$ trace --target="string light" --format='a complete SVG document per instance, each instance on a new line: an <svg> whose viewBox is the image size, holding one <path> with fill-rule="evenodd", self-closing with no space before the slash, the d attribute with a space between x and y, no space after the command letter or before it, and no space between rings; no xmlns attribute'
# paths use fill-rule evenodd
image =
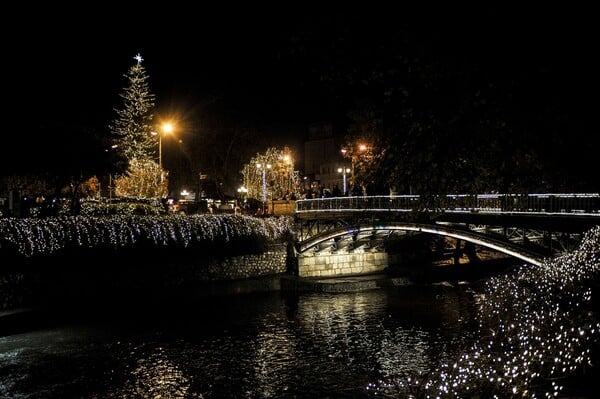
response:
<svg viewBox="0 0 600 399"><path fill-rule="evenodd" d="M4 245L15 249L20 255L27 257L48 255L57 251L72 248L105 248L116 249L134 246L143 243L151 243L156 246L188 247L198 244L214 242L231 242L248 237L252 237L269 241L279 241L291 233L293 228L293 221L290 217L268 218L240 217L239 215L192 215L132 216L115 215L99 217L79 216L64 216L44 218L0 218L0 230Z"/></svg>
<svg viewBox="0 0 600 399"><path fill-rule="evenodd" d="M501 398L518 396L524 398L555 397L566 388L559 382L581 373L592 364L592 347L599 343L600 323L593 307L592 283L597 280L600 267L600 225L585 234L577 250L554 259L547 259L540 265L524 265L511 273L489 279L479 292L473 292L473 302L476 306L478 326L473 335L475 339L454 362L443 363L429 373L408 378L393 378L368 385L369 391L384 394L398 391L410 398L465 397L484 397ZM199 243L220 241L227 242L251 236L272 240L280 240L293 231L293 221L290 217L264 218L241 217L237 215L206 215L124 216L117 215L98 217L58 217L38 219L1 218L2 247L7 244L26 257L48 254L73 247L121 248L148 242L158 246L188 247Z"/></svg>
<svg viewBox="0 0 600 399"><path fill-rule="evenodd" d="M555 259L547 259L540 266L524 265L513 273L489 279L480 293L474 293L474 302L477 306L478 328L474 335L475 341L452 365L442 364L429 373L418 377L382 381L368 386L369 390L398 397L398 393L408 398L477 397L505 398L510 397L535 398L544 397L549 398L558 396L565 388L559 381L566 381L592 364L592 347L599 343L600 322L593 309L591 285L597 280L600 267L600 225L586 232L578 249Z"/></svg>

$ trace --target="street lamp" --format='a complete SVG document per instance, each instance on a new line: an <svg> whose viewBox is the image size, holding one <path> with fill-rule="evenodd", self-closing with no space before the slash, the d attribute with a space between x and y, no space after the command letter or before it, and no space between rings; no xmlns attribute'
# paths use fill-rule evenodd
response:
<svg viewBox="0 0 600 399"><path fill-rule="evenodd" d="M242 186L238 188L237 191L243 199L245 203L247 199L248 188L244 187L246 186Z"/></svg>
<svg viewBox="0 0 600 399"><path fill-rule="evenodd" d="M173 130L173 125L170 123L164 123L162 126L162 134L159 133L159 164L161 171L163 166L162 159L162 135L171 133Z"/></svg>
<svg viewBox="0 0 600 399"><path fill-rule="evenodd" d="M261 169L262 175L262 199L263 203L266 203L267 197L266 176L266 170L271 168L271 164L266 164L264 165L260 163L255 164L260 171Z"/></svg>
<svg viewBox="0 0 600 399"><path fill-rule="evenodd" d="M159 132L151 132L152 135L158 135L158 146L159 152L158 156L160 175L160 180L162 184L164 177L163 169L162 152L162 135L166 133L169 134L175 129L171 123L163 123Z"/></svg>
<svg viewBox="0 0 600 399"><path fill-rule="evenodd" d="M159 152L158 156L159 164L160 169L162 170L163 165L162 158L162 138L163 134L169 134L173 132L174 128L172 124L170 123L164 123L161 127L160 132L156 132L154 131L150 133L153 135L158 136L158 146Z"/></svg>
<svg viewBox="0 0 600 399"><path fill-rule="evenodd" d="M285 185L286 193L283 194L287 195L291 195L292 193L293 166L293 160L290 154L288 153L287 153L283 155L283 159L285 175L286 180Z"/></svg>
<svg viewBox="0 0 600 399"><path fill-rule="evenodd" d="M356 151L352 150L350 154L351 164L351 185L354 186L355 182L355 165L359 154L363 153L367 150L368 146L362 143L358 143ZM345 148L343 148L339 151L341 152L343 157L346 158L349 151Z"/></svg>
<svg viewBox="0 0 600 399"><path fill-rule="evenodd" d="M343 179L343 195L345 196L347 192L347 173L351 172L351 170L350 168L342 167L343 168L338 168L338 173L342 173Z"/></svg>

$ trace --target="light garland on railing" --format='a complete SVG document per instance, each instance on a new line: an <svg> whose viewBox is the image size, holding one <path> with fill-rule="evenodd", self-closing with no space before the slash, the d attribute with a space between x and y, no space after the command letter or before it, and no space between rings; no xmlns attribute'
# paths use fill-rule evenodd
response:
<svg viewBox="0 0 600 399"><path fill-rule="evenodd" d="M42 218L0 218L0 251L2 245L7 245L26 257L45 255L67 248L120 248L134 246L141 242L150 242L157 246L188 247L195 244L213 242L227 242L241 238L253 236L271 241L280 240L293 231L293 221L290 217L268 218L258 218L235 215L200 215L128 216L117 215L99 217L77 216L73 217L65 216Z"/></svg>
<svg viewBox="0 0 600 399"><path fill-rule="evenodd" d="M600 322L592 307L592 282L597 281L600 268L600 225L586 233L578 250L538 266L524 266L512 274L491 278L484 287L484 291L475 295L478 311L479 326L475 334L475 343L452 364L442 364L430 374L412 378L398 378L369 385L366 389L381 396L399 391L410 398L457 398L474 397L499 398L518 397L522 398L555 397L564 390L563 382L591 364L592 359L591 348L600 342Z"/></svg>

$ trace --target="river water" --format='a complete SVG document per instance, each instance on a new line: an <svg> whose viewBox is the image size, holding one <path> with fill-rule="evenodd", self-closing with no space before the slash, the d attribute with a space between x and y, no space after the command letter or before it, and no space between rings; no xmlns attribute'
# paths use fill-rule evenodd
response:
<svg viewBox="0 0 600 399"><path fill-rule="evenodd" d="M198 299L185 303L170 303L150 309L134 308L87 313L81 308L77 314L45 314L35 328L0 337L0 397L13 398L323 398L402 397L401 389L384 384L390 378L414 376L456 356L458 351L466 345L472 326L472 301L464 286L449 287L428 285L392 287L349 293L310 293L278 292L256 293Z"/></svg>
<svg viewBox="0 0 600 399"><path fill-rule="evenodd" d="M431 284L396 286L383 284L367 291L337 293L282 291L211 296L164 296L162 292L152 292L152 302L131 293L131 301L108 301L89 306L82 302L49 305L28 317L22 327L0 336L0 398L304 398L473 398L544 397L589 399L597 397L596 385L600 375L597 363L600 353L600 323L599 316L600 226L587 234L578 250L543 262L539 266L525 265L507 273L479 280L472 284Z"/></svg>

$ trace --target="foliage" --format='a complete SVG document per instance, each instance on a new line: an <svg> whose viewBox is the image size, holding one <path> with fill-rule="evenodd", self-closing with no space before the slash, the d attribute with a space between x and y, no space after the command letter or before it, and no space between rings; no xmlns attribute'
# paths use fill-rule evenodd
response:
<svg viewBox="0 0 600 399"><path fill-rule="evenodd" d="M157 163L151 160L144 160L132 159L129 163L129 167L125 175L118 178L115 182L115 192L117 196L135 198L166 198L168 181L164 172Z"/></svg>
<svg viewBox="0 0 600 399"><path fill-rule="evenodd" d="M290 217L268 218L260 218L236 215L193 215L187 216L169 214L153 216L129 215L125 216L118 215L97 217L79 216L38 218L0 218L0 247L3 251L13 249L18 255L27 257L47 255L68 249L106 249L113 250L150 246L154 247L185 248L218 244L223 245L237 242L242 243L251 238L258 241L284 242L292 237L293 221Z"/></svg>
<svg viewBox="0 0 600 399"><path fill-rule="evenodd" d="M108 203L96 201L84 201L81 207L80 215L85 216L96 216L119 215L157 215L165 213L165 210L163 205L157 201L150 202L137 199L126 199Z"/></svg>
<svg viewBox="0 0 600 399"><path fill-rule="evenodd" d="M241 183L241 177L239 172L245 162L254 154L257 149L267 147L266 139L267 135L259 129L251 127L245 120L241 120L230 107L225 106L223 99L213 99L211 103L203 107L197 120L192 123L187 130L193 133L185 140L186 148L185 157L179 160L189 163L191 173L186 181L197 181L199 175L205 175L201 188L205 196L217 198L223 200L235 196Z"/></svg>
<svg viewBox="0 0 600 399"><path fill-rule="evenodd" d="M344 146L351 147L361 140L369 143L373 157L356 159L356 178L369 194L384 194L391 189L400 193L434 194L488 192L562 192L566 190L594 192L600 188L595 173L596 158L589 146L584 146L589 129L578 128L579 120L568 120L569 108L555 88L555 76L548 72L558 64L512 64L520 61L506 58L506 51L494 51L495 46L510 47L505 43L481 43L475 59L473 49L462 52L467 41L450 39L461 30L454 19L438 20L424 12L427 17L421 26L398 20L396 15L377 15L378 24L365 29L357 22L363 16L349 16L326 22L322 29L310 29L295 36L291 55L294 63L306 62L302 67L311 68L323 87L337 100L335 105L340 111L340 123L347 132ZM508 40L523 40L515 31L505 32ZM503 71L507 63L519 66L518 70ZM565 153L582 155L573 160L565 159ZM421 32L429 24L437 25L429 32ZM469 35L469 40L477 41L482 39ZM489 26L480 26L489 34ZM311 45L318 40L321 46Z"/></svg>
<svg viewBox="0 0 600 399"><path fill-rule="evenodd" d="M97 177L93 176L83 183L81 188L83 196L89 198L95 198L99 195L100 189L100 183Z"/></svg>
<svg viewBox="0 0 600 399"><path fill-rule="evenodd" d="M265 185L265 195L266 199L271 200L283 199L292 195L298 196L300 185L299 175L294 169L294 159L291 151L287 146L282 149L275 147L268 148L266 152L262 154L258 153L244 166L241 172L244 177L244 185L248 190L248 197L251 198L262 200L263 196L263 182Z"/></svg>
<svg viewBox="0 0 600 399"><path fill-rule="evenodd" d="M55 192L55 188L50 183L47 179L37 175L8 175L0 178L0 185L1 189L0 192L7 192L10 190L15 190L23 195L35 197L41 196L48 197L52 196Z"/></svg>
<svg viewBox="0 0 600 399"><path fill-rule="evenodd" d="M122 155L127 163L133 159L146 160L155 156L157 145L156 139L151 134L153 127L153 110L155 97L150 91L148 81L149 77L145 68L142 64L142 59L139 54L135 57L136 61L125 75L129 85L125 87L120 95L123 101L121 108L115 109L117 117L109 126L114 138L115 150Z"/></svg>
<svg viewBox="0 0 600 399"><path fill-rule="evenodd" d="M44 126L41 134L36 137L34 146L31 141L22 145L32 147L28 158L13 164L17 167L12 174L8 168L3 170L5 174L0 179L0 196L5 196L11 191L16 191L21 197L33 200L49 201L67 196L70 202L75 203L79 198L97 194L98 186L95 182L97 174L101 174L110 170L104 146L100 137L93 131L72 126L64 127ZM59 134L62 141L56 144L56 138ZM69 210L69 212L77 211L76 207Z"/></svg>
<svg viewBox="0 0 600 399"><path fill-rule="evenodd" d="M219 129L220 133L226 130L227 134L218 134L216 130L209 130L213 133L206 143L210 149L206 155L206 158L209 174L214 178L218 192L219 198L225 198L227 194L231 195L237 187L239 183L239 176L237 173L242 157L246 155L245 151L247 150L248 146L243 144L250 142L255 135L252 131L244 128L236 127L235 128Z"/></svg>
<svg viewBox="0 0 600 399"><path fill-rule="evenodd" d="M500 397L505 398L574 397L565 392L570 377L585 374L591 370L594 350L598 349L600 328L592 289L596 286L600 269L600 225L587 232L577 250L554 259L549 259L539 266L525 265L511 274L495 277L484 282L484 286L472 291L477 308L478 324L473 336L477 341L464 349L457 359L445 362L429 373L412 378L399 378L394 381L389 381L385 388L409 390L409 397L419 398L442 397Z"/></svg>

